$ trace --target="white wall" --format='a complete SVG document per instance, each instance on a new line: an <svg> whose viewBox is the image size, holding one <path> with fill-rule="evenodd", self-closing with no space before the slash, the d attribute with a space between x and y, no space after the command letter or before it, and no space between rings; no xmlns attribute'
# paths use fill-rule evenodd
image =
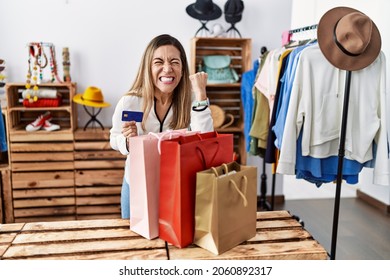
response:
<svg viewBox="0 0 390 280"><path fill-rule="evenodd" d="M62 78L62 47L70 47L71 79L77 83L78 92L83 92L87 86L93 85L101 88L106 101L112 103L111 107L103 109L98 118L106 126L111 126L111 118L116 102L128 89L133 81L144 49L151 38L162 33L168 33L178 38L186 49L189 59L190 51L190 40L201 25L199 21L188 16L185 10L187 6L195 2L195 0L145 0L139 1L127 0L0 0L0 57L5 59L7 63L8 82L25 82L26 78L28 53L26 46L31 41L52 42L56 48L59 72ZM244 38L252 38L252 58L256 60L263 45L271 49L281 46L281 33L290 28L291 14L291 0L244 0L245 7L242 19L236 26ZM79 126L83 127L88 118L82 107L78 106ZM220 22L227 30L228 26L223 15L218 19L210 22L206 25L210 27ZM260 164L260 157L249 157L248 164ZM281 183L277 180L276 195L283 192ZM227 0L214 0L213 2L223 8ZM268 175L268 186L270 186L272 176Z"/></svg>
<svg viewBox="0 0 390 280"><path fill-rule="evenodd" d="M390 56L390 33L388 32L389 20L390 1L382 0L372 0L368 1L362 0L330 0L326 1L314 0L294 0L292 8L292 28L314 24L318 23L323 14L331 8L339 6L345 6L357 9L370 17L375 23L380 31L382 42L382 50L388 59ZM367 194L388 205L390 205L390 186L381 186L372 184L372 169L364 169L359 177L359 184L356 185L360 190ZM284 180L285 184L298 187L303 182L290 177L285 177ZM387 64L387 85L389 85L390 77L390 73L388 63ZM390 114L390 109L387 105L388 121ZM389 86L387 86L387 92L389 93ZM389 129L390 125L389 120L388 125Z"/></svg>
<svg viewBox="0 0 390 280"><path fill-rule="evenodd" d="M104 109L99 116L104 125L111 126L111 118L115 104L121 95L125 93L133 81L144 49L151 38L161 33L168 33L178 38L186 49L189 57L190 40L201 25L199 21L190 17L184 10L196 0L144 0L140 1L118 0L0 0L0 56L7 61L8 82L25 82L27 69L27 43L33 41L52 42L56 47L59 72L62 73L62 47L69 47L70 53L72 81L77 82L79 92L83 92L87 86L94 85L101 88L107 102L113 104L110 108ZM289 28L291 16L290 1L282 0L244 0L245 7L242 21L236 25L244 38L253 38L253 59L259 55L261 46L275 49L280 43L280 35L282 31ZM220 23L227 28L229 26L222 15L219 19L209 22L207 26L211 27L216 23ZM82 127L88 117L79 105L79 123ZM226 0L212 1L223 9Z"/></svg>

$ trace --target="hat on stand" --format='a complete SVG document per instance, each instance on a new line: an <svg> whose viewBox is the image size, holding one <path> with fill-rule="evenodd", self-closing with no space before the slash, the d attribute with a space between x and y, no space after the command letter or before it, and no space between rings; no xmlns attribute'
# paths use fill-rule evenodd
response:
<svg viewBox="0 0 390 280"><path fill-rule="evenodd" d="M362 69L370 65L379 55L381 48L381 37L378 29L374 22L366 15L355 9L347 7L336 7L325 13L320 20L317 29L317 39L321 51L329 62L337 68L344 70L354 71Z"/></svg>
<svg viewBox="0 0 390 280"><path fill-rule="evenodd" d="M220 7L212 2L212 0L196 0L196 2L187 6L186 10L187 14L196 19L206 21L210 20L214 20L218 18L222 15L222 11Z"/></svg>
<svg viewBox="0 0 390 280"><path fill-rule="evenodd" d="M225 18L226 22L231 23L236 23L240 21L241 21L244 8L244 4L242 0L229 0L225 3L224 10Z"/></svg>
<svg viewBox="0 0 390 280"><path fill-rule="evenodd" d="M107 107L111 105L110 103L104 102L104 98L101 89L96 87L90 86L82 93L76 94L73 98L73 102L83 105L87 106L100 108L105 107Z"/></svg>

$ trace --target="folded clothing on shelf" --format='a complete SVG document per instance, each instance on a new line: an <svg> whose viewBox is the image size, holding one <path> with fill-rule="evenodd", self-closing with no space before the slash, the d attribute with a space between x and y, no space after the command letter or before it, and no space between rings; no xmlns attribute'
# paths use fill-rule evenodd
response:
<svg viewBox="0 0 390 280"><path fill-rule="evenodd" d="M34 93L33 95L38 97L39 98L57 98L58 96L57 90L55 89L40 89L35 92ZM29 90L23 90L22 95L23 99L28 99L31 93L31 91Z"/></svg>
<svg viewBox="0 0 390 280"><path fill-rule="evenodd" d="M23 99L23 106L28 107L57 107L61 106L62 102L62 98L59 96L55 98L39 98L38 100L31 102L30 99L26 99L28 98Z"/></svg>

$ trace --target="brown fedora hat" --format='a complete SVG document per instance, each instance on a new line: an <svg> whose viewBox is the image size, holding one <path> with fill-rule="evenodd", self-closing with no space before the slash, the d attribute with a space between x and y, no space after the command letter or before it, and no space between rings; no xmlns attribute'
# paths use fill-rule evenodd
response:
<svg viewBox="0 0 390 280"><path fill-rule="evenodd" d="M377 57L381 49L381 39L379 31L376 25L369 17L357 10L349 7L336 7L326 12L320 20L317 29L317 36L319 47L326 58L331 64L340 69L345 70L354 71L362 69L371 64Z"/></svg>

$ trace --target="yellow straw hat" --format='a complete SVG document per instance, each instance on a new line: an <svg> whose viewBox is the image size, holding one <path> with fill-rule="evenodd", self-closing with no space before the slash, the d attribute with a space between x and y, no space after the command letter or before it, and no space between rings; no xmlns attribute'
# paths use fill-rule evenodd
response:
<svg viewBox="0 0 390 280"><path fill-rule="evenodd" d="M83 105L92 107L96 107L100 108L103 107L107 107L111 105L110 103L104 102L104 98L101 89L96 87L90 86L82 93L76 94L73 98L73 102Z"/></svg>

